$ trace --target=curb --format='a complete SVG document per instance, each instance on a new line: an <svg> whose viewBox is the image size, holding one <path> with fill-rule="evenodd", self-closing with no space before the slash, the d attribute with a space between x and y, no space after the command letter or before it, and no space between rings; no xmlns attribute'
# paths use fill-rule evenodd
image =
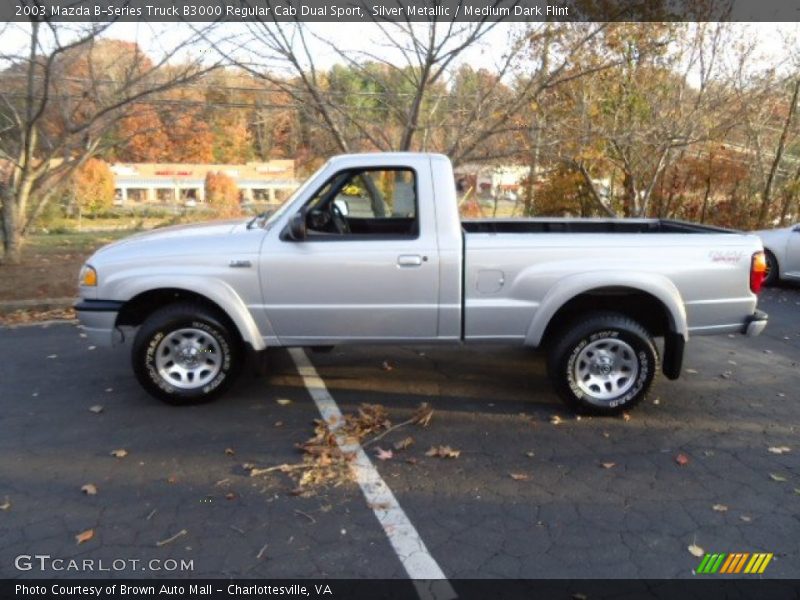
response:
<svg viewBox="0 0 800 600"><path fill-rule="evenodd" d="M6 301L0 301L0 314L8 314L18 310L31 310L42 311L55 309L68 308L72 307L78 299L74 297L67 297L65 298L52 298Z"/></svg>

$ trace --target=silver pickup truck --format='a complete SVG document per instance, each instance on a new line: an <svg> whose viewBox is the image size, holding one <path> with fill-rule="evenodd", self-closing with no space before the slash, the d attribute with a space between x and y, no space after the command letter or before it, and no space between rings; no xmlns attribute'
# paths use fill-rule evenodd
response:
<svg viewBox="0 0 800 600"><path fill-rule="evenodd" d="M576 410L608 415L628 409L643 399L659 369L671 380L680 375L684 345L691 335L734 333L757 335L765 328L767 316L755 308L766 265L761 242L756 236L680 222L651 219L590 219L460 220L451 162L443 155L415 153L341 155L328 161L274 214L251 219L166 228L120 240L97 251L82 269L77 313L85 330L97 344L111 344L132 336L132 366L146 391L170 403L187 403L216 397L230 385L248 350L260 351L272 346L332 346L340 344L413 344L490 342L546 348L550 378L563 401ZM653 340L664 337L662 356Z"/></svg>

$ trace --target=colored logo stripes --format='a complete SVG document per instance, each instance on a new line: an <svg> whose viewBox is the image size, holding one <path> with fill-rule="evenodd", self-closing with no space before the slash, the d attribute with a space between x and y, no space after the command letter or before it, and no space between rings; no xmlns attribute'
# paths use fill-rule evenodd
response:
<svg viewBox="0 0 800 600"><path fill-rule="evenodd" d="M773 553L732 553L728 554L724 553L706 553L696 571L697 574L736 574L740 573L751 574L762 574L773 557Z"/></svg>

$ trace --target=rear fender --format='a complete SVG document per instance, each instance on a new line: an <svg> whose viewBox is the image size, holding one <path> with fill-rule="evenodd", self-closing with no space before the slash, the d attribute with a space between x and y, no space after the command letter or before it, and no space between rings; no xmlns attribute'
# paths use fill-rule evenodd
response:
<svg viewBox="0 0 800 600"><path fill-rule="evenodd" d="M679 335L687 342L689 337L686 313L681 296L674 284L667 277L652 273L599 271L572 275L559 280L548 292L533 317L526 334L525 345L540 346L545 331L553 316L569 301L577 296L600 288L621 287L648 293L658 299L664 306L669 314L671 332Z"/></svg>

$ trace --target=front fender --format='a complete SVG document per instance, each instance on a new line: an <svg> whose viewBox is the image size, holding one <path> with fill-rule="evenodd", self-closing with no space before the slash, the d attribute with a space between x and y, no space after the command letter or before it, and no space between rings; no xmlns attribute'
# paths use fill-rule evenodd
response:
<svg viewBox="0 0 800 600"><path fill-rule="evenodd" d="M143 293L160 289L176 289L203 296L217 305L227 314L237 328L243 340L251 345L257 351L265 349L266 345L250 312L241 298L229 284L219 279L196 276L169 275L165 276L139 277L118 281L109 297L113 299L122 299L129 300Z"/></svg>
<svg viewBox="0 0 800 600"><path fill-rule="evenodd" d="M528 328L525 341L526 345L539 346L546 328L557 311L572 299L581 294L602 288L615 287L622 287L650 294L659 300L666 308L670 316L671 331L680 335L687 341L689 337L686 313L683 301L675 285L666 276L650 273L632 272L594 271L596 272L574 274L561 279L553 285L543 299Z"/></svg>

